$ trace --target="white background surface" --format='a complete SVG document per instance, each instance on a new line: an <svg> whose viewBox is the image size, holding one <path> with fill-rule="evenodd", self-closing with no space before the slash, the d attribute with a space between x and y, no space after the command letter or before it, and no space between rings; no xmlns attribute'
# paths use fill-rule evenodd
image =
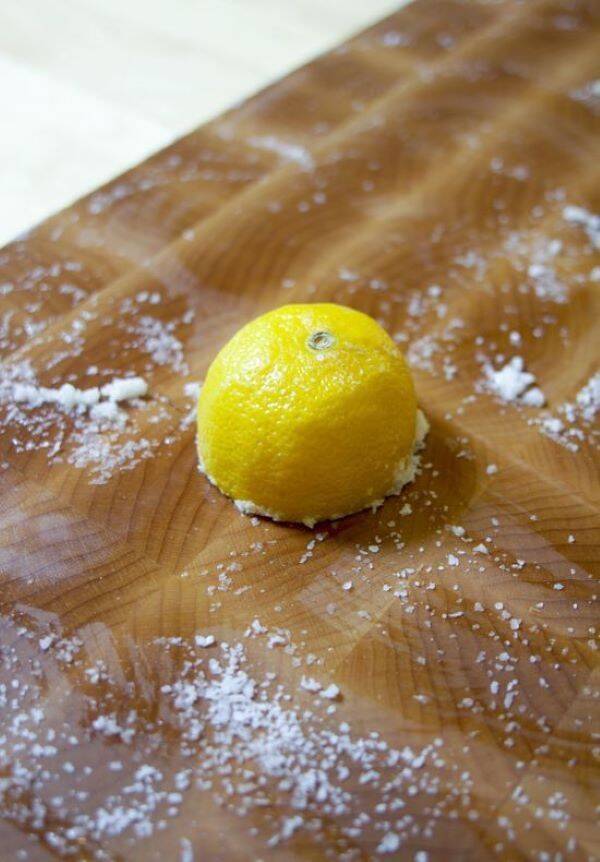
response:
<svg viewBox="0 0 600 862"><path fill-rule="evenodd" d="M403 4L398 0L211 0L0 0L0 91L2 118L0 137L0 245L172 140Z"/></svg>

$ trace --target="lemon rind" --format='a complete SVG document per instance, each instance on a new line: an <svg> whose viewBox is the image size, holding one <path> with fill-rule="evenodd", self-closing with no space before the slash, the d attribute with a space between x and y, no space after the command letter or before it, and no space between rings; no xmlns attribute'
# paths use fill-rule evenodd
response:
<svg viewBox="0 0 600 862"><path fill-rule="evenodd" d="M312 529L317 523L325 520L334 521L367 509L375 511L382 505L387 497L399 495L405 486L413 481L420 471L420 453L424 446L426 437L430 427L429 422L421 410L417 408L415 436L411 453L402 460L396 469L394 476L394 481L389 491L385 493L383 497L357 509L325 518L307 517L298 522ZM278 522L290 522L290 519L263 508L248 500L233 500L233 504L243 515L267 517ZM206 470L201 458L199 456L199 469L214 486L219 487L215 481Z"/></svg>

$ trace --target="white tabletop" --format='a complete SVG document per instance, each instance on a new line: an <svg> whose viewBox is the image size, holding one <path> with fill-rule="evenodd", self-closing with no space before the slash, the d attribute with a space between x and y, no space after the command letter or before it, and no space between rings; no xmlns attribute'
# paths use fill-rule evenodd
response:
<svg viewBox="0 0 600 862"><path fill-rule="evenodd" d="M0 7L0 94L3 112L0 139L0 245L185 132L398 7L398 0L191 0L2 0Z"/></svg>

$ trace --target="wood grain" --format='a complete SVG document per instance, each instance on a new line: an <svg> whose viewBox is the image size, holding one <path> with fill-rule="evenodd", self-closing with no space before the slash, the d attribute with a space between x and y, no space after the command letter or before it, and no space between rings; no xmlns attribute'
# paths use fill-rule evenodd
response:
<svg viewBox="0 0 600 862"><path fill-rule="evenodd" d="M365 859L385 854L398 859L595 859L599 851L597 729L598 436L590 422L565 422L581 434L557 441L543 434L537 421L572 403L598 367L598 264L589 229L563 216L566 205L598 211L597 106L589 83L598 77L599 39L597 5L583 0L485 3L419 0L70 207L0 252L2 375L28 367L41 384L90 386L133 371L150 381L150 399L131 410L121 439L101 433L102 457L83 464L82 421L41 407L22 420L0 404L0 560L4 666L0 848L5 859ZM432 423L422 473L404 495L373 512L309 530L245 518L197 473L187 381L200 381L217 349L243 321L284 302L327 299L372 313L399 340L412 361L420 402ZM337 734L330 765L311 753L299 771L351 761L342 806L313 793L300 813L285 785L248 744L229 741L238 763L218 764L219 725L204 715L202 696L183 713L172 706L173 682L223 656L223 643L244 645L248 676L291 695L285 708L301 710L306 747L324 739L315 728ZM481 388L484 361L521 355L547 397L546 409L503 403ZM330 702L300 688L302 675L339 686L342 697ZM339 749L340 721L350 725L351 753ZM217 638L208 650L193 647L196 633ZM197 738L186 737L193 714L205 723ZM135 775L142 765L161 771L143 779ZM265 630L245 637L254 619Z"/></svg>

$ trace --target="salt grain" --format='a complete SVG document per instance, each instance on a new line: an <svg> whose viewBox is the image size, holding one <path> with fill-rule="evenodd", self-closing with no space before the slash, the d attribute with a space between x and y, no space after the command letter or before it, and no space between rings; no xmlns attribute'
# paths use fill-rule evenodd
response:
<svg viewBox="0 0 600 862"><path fill-rule="evenodd" d="M334 684L331 684L321 691L321 696L328 699L335 699L340 695L340 690L338 686Z"/></svg>
<svg viewBox="0 0 600 862"><path fill-rule="evenodd" d="M400 840L397 834L393 832L388 832L380 842L375 851L382 854L395 852L400 846Z"/></svg>
<svg viewBox="0 0 600 862"><path fill-rule="evenodd" d="M562 213L565 220L570 223L583 227L590 241L595 248L600 249L600 216L592 213L582 207L570 205L564 208Z"/></svg>
<svg viewBox="0 0 600 862"><path fill-rule="evenodd" d="M485 377L484 388L496 395L504 402L519 402L534 406L542 406L545 402L545 398L541 390L537 387L532 388L536 378L532 373L525 370L524 361L521 356L515 356L499 369L495 369L488 363L484 364L483 369Z"/></svg>
<svg viewBox="0 0 600 862"><path fill-rule="evenodd" d="M110 383L103 386L101 390L102 394L111 401L116 402L133 399L145 396L148 391L148 384L142 377L131 377L129 378L114 378Z"/></svg>

